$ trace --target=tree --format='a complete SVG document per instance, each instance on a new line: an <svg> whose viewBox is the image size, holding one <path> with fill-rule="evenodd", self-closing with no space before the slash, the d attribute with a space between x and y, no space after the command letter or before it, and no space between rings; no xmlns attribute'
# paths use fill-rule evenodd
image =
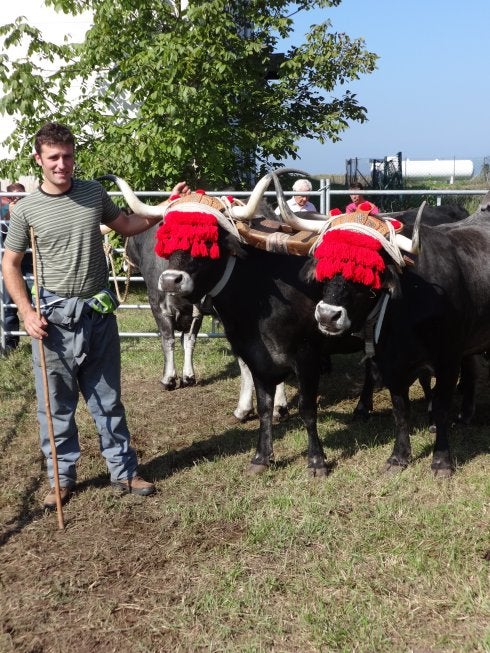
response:
<svg viewBox="0 0 490 653"><path fill-rule="evenodd" d="M38 30L21 18L0 28L5 50L23 41L28 44L28 58L10 61L5 53L0 59L0 78L4 91L0 111L14 116L17 127L6 142L15 152L15 161L0 163L0 173L6 176L29 172L33 134L47 119L69 124L78 136L77 164L80 175L91 177L110 172L128 179L134 187L149 189L169 188L179 178L217 188L230 183L240 188L250 176L262 172L274 161L297 156L297 140L303 137L336 141L351 121L364 122L367 111L347 88L342 95L334 95L335 89L374 70L377 57L366 50L363 39L351 39L345 34L332 32L330 20L312 26L303 43L294 44L278 58L280 41L292 35L297 12L337 6L341 0L286 2L279 0L216 0L180 2L145 0L45 0L45 4L74 15L88 9L93 11L94 22L83 43L48 44ZM278 75L270 73L275 65Z"/></svg>

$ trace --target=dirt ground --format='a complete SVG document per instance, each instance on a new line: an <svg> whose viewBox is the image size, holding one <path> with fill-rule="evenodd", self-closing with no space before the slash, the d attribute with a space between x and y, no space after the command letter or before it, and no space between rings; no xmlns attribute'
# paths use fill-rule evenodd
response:
<svg viewBox="0 0 490 653"><path fill-rule="evenodd" d="M291 417L276 427L274 436L277 464L262 477L250 479L245 473L256 443L258 422L238 424L232 416L239 388L238 367L225 343L214 346L214 362L206 362L206 352L198 362L199 384L167 393L159 387L160 360L158 347L135 343L132 362L123 362L123 396L143 476L157 484L156 497L116 497L110 487L90 416L82 405L78 412L82 453L77 491L64 509L65 530L57 530L56 515L47 513L39 506L48 486L38 446L29 362L21 357L9 363L19 377L1 400L8 403L1 432L0 557L0 652L5 653L110 653L123 650L147 653L185 652L304 653L339 651L408 651L410 642L420 650L450 652L485 649L438 645L444 638L442 621L449 620L463 642L480 642L485 610L481 597L481 578L473 568L470 588L474 597L463 621L447 594L459 591L452 576L445 571L439 583L423 568L412 589L404 586L408 602L425 615L417 624L386 590L390 583L387 552L398 547L399 531L361 555L355 583L349 586L350 554L358 541L364 547L379 527L379 502L389 500L377 472L391 443L392 427L388 397L377 392L376 414L368 425L352 426L351 415L363 368L343 360L334 366L334 375L324 379L319 404L322 430L333 472L324 483L312 485L305 472L306 437L298 416L296 389L288 386ZM466 512L462 546L481 565L482 553L480 533L485 519L468 505L463 470L447 493L419 480L427 477L429 444L420 440L418 465L404 476L407 487L414 487L414 502L403 517L395 492L393 512L409 522L402 532L421 539L405 546L419 557L426 541L437 547L429 534L409 521L420 505L458 501ZM465 470L483 474L480 444L471 443ZM427 603L416 603L429 586L435 587L438 609L432 614ZM457 435L457 452L466 451L464 436ZM398 633L386 641L386 623L394 620L390 631ZM371 601L360 619L364 602ZM373 626L365 632L366 618Z"/></svg>

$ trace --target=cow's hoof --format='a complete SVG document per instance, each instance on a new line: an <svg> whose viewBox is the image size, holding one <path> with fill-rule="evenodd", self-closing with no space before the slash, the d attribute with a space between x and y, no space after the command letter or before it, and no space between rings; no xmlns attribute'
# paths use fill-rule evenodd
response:
<svg viewBox="0 0 490 653"><path fill-rule="evenodd" d="M432 468L434 478L441 479L446 479L450 478L453 474L453 470L450 468Z"/></svg>
<svg viewBox="0 0 490 653"><path fill-rule="evenodd" d="M251 463L248 467L246 472L247 476L253 476L261 474L266 471L268 470L268 465L262 464L257 464Z"/></svg>
<svg viewBox="0 0 490 653"><path fill-rule="evenodd" d="M182 378L180 385L180 387L190 387L196 385L196 381L195 377L187 376L186 376Z"/></svg>
<svg viewBox="0 0 490 653"><path fill-rule="evenodd" d="M245 423L252 420L257 419L257 415L253 409L250 410L245 412L244 412L236 410L233 414L237 421L241 423Z"/></svg>
<svg viewBox="0 0 490 653"><path fill-rule="evenodd" d="M454 469L450 462L446 459L437 459L437 458L432 461L431 468L435 478L446 479L451 477L454 471Z"/></svg>
<svg viewBox="0 0 490 653"><path fill-rule="evenodd" d="M370 414L369 410L363 407L356 407L353 412L352 417L353 421L359 421L366 422L370 419Z"/></svg>
<svg viewBox="0 0 490 653"><path fill-rule="evenodd" d="M177 384L176 379L171 379L166 381L162 379L160 382L163 388L164 389L168 391L174 390L177 388Z"/></svg>
<svg viewBox="0 0 490 653"><path fill-rule="evenodd" d="M290 415L287 406L279 406L274 408L273 416L272 420L275 424L279 423L288 419Z"/></svg>
<svg viewBox="0 0 490 653"><path fill-rule="evenodd" d="M307 471L308 475L313 478L323 478L327 476L328 474L328 468L325 466L320 467L316 467L308 466Z"/></svg>
<svg viewBox="0 0 490 653"><path fill-rule="evenodd" d="M399 473L405 470L408 465L404 463L401 463L395 460L388 459L384 465L383 472L387 474L394 475Z"/></svg>

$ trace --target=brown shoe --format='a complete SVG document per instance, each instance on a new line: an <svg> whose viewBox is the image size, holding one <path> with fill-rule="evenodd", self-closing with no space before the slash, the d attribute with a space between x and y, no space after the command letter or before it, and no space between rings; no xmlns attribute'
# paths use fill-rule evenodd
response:
<svg viewBox="0 0 490 653"><path fill-rule="evenodd" d="M55 488L51 488L49 492L44 499L43 505L45 509L54 510L57 508L56 499ZM62 505L66 504L69 500L71 496L73 489L70 487L60 487L60 496Z"/></svg>
<svg viewBox="0 0 490 653"><path fill-rule="evenodd" d="M132 479L115 481L111 482L111 486L117 490L122 494L127 494L129 493L143 496L153 495L156 491L155 485L146 481L138 476L134 476Z"/></svg>

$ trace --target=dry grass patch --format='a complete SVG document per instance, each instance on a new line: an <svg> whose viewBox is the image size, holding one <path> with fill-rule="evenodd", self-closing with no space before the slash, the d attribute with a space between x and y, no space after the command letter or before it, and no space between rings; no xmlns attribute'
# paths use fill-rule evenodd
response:
<svg viewBox="0 0 490 653"><path fill-rule="evenodd" d="M66 531L57 531L55 517L38 508L47 486L38 451L33 387L27 342L0 366L1 415L0 442L2 453L0 504L2 531L0 553L0 651L7 653L108 652L126 650L149 653L164 652L387 652L478 653L490 650L489 621L489 519L488 386L482 374L476 426L452 428L458 471L449 482L435 482L430 473L431 436L425 429L425 406L414 388L414 462L404 473L390 477L379 473L392 448L392 424L386 392L376 393L376 413L367 424L352 423L351 414L362 372L356 356L335 358L332 376L323 380L319 428L333 472L324 480L311 481L305 473L306 438L296 412L296 389L291 384L292 417L275 429L276 466L260 477L244 476L257 436L257 422L237 426L231 418L239 386L238 369L224 340L200 341L197 353L198 386L168 393L160 390L161 359L157 340L123 341L124 399L144 475L157 483L158 495L148 498L113 496L90 417L81 405L79 419L82 448L78 491L65 509Z"/></svg>

